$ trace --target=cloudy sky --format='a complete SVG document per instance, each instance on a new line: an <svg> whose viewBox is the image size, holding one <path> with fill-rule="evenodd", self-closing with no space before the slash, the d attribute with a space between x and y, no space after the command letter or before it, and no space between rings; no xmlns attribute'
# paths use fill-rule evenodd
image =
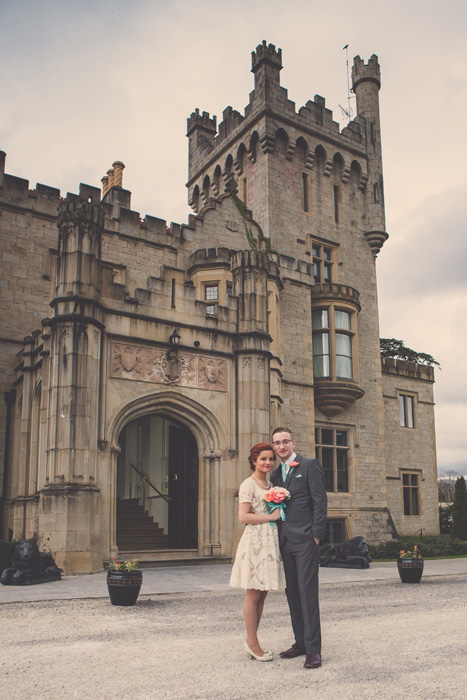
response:
<svg viewBox="0 0 467 700"><path fill-rule="evenodd" d="M299 107L316 94L323 95L337 122L342 118L338 104L346 105L347 85L344 45L348 44L350 63L357 53L366 61L376 52L382 68L381 112L388 240L378 258L381 336L402 339L410 348L432 354L441 364L435 387L439 471L454 470L467 475L467 362L464 355L467 344L467 172L466 161L467 69L467 2L460 0L287 0L79 0L0 0L0 86L0 149L7 152L7 172L37 182L76 192L80 182L96 185L115 159L125 162L124 186L133 192L132 207L141 212L179 222L187 221L188 210L184 185L187 178L186 118L196 106L220 117L226 105L243 112L253 85L250 52L264 39L283 49L282 84Z"/></svg>

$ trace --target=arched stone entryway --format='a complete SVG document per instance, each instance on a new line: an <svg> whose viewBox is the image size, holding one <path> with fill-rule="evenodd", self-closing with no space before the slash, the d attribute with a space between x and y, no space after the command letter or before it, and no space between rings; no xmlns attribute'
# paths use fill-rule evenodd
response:
<svg viewBox="0 0 467 700"><path fill-rule="evenodd" d="M129 551L171 549L198 549L198 451L195 438L189 429L159 414L150 414L131 421L121 431L118 440L121 450L117 458L117 514L116 543L119 550Z"/></svg>
<svg viewBox="0 0 467 700"><path fill-rule="evenodd" d="M113 450L111 482L116 486L112 500L114 506L110 524L111 551L118 547L117 533L116 505L118 496L130 497L130 491L128 467L122 467L129 462L129 454L139 459L143 467L144 456L151 453L151 432L153 428L159 436L159 448L153 446L153 456L166 449L165 462L161 461L159 466L153 468L153 476L159 480L160 487L154 483L162 495L169 496L171 490L177 507L171 508L161 497L152 499L159 504L153 506L161 515L160 523L167 526L167 547L177 549L197 549L200 556L217 556L221 553L220 530L220 463L226 449L224 432L216 416L203 405L174 390L150 395L135 400L126 405L113 420L111 429L112 443L120 447ZM149 474L135 464L136 468L150 480ZM133 480L131 496L135 496L135 484ZM165 506L165 521L161 518ZM137 435L139 430L140 437L139 449ZM127 444L128 440L133 443L130 448ZM185 484L176 484L182 479ZM191 539L188 533L191 524ZM162 465L166 464L166 475Z"/></svg>

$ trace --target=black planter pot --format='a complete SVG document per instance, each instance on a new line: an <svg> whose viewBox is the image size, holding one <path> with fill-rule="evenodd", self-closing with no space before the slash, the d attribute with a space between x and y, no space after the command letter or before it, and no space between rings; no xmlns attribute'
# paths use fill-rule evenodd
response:
<svg viewBox="0 0 467 700"><path fill-rule="evenodd" d="M424 566L424 560L419 558L399 558L397 562L398 570L400 577L402 583L420 583Z"/></svg>
<svg viewBox="0 0 467 700"><path fill-rule="evenodd" d="M129 572L125 571L108 571L107 576L107 585L111 604L119 606L131 606L135 604L139 594L142 583L142 571L137 569Z"/></svg>

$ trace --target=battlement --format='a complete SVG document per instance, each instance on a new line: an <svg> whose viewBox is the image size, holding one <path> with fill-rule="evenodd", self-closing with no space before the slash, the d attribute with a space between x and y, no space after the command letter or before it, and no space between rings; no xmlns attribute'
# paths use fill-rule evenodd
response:
<svg viewBox="0 0 467 700"><path fill-rule="evenodd" d="M241 115L237 110L233 110L231 106L230 106L223 110L223 121L219 125L218 139L223 139L228 136L229 133L237 128L244 120L244 116Z"/></svg>
<svg viewBox="0 0 467 700"><path fill-rule="evenodd" d="M35 189L30 189L30 185L29 180L9 174L5 172L6 153L0 150L0 195L4 206L24 209L48 218L56 218L58 206L62 199L60 190L54 187L48 186L43 184L37 183Z"/></svg>
<svg viewBox="0 0 467 700"><path fill-rule="evenodd" d="M215 135L217 131L217 118L215 115L211 118L209 113L205 111L201 114L199 109L197 107L187 120L187 136L189 136L196 128L201 129Z"/></svg>
<svg viewBox="0 0 467 700"><path fill-rule="evenodd" d="M434 368L423 364L381 356L381 363L383 374L387 374L396 375L413 379L434 382Z"/></svg>
<svg viewBox="0 0 467 700"><path fill-rule="evenodd" d="M360 311L360 296L359 291L348 285L335 283L322 283L313 285L311 293L313 301L336 300L341 300L351 303Z"/></svg>
<svg viewBox="0 0 467 700"><path fill-rule="evenodd" d="M354 58L354 64L352 68L352 81L353 89L355 90L359 84L365 81L370 81L376 83L379 89L381 86L381 74L377 56L373 54L366 65L359 55Z"/></svg>
<svg viewBox="0 0 467 700"><path fill-rule="evenodd" d="M217 267L222 266L230 269L230 259L234 251L226 247L218 247L220 248L198 249L190 256L190 267L188 271L190 275L195 271L200 268Z"/></svg>
<svg viewBox="0 0 467 700"><path fill-rule="evenodd" d="M65 223L70 222L82 222L88 224L93 224L102 230L104 222L104 212L100 202L100 189L85 185L80 185L80 194L76 195L68 193L66 199L60 203L58 213L58 225L60 226Z"/></svg>
<svg viewBox="0 0 467 700"><path fill-rule="evenodd" d="M216 117L211 119L208 112L200 113L198 108L187 120L187 134L190 138L189 153L189 187L196 184L202 189L203 183L194 183L206 168L215 163L218 154L235 144L235 152L231 153L234 168L241 172L242 163L234 163L240 143L234 144L240 134L244 140L243 144L249 158L255 160L256 154L250 145L251 133L244 137L249 125L259 133L258 118L265 109L274 113L278 122L282 116L289 124L283 127L294 144L300 136L309 137L314 141L313 150L322 141L325 148L325 142L330 140L335 144L337 140L341 142L343 149L351 149L355 154L355 146L360 147L362 156L366 158L365 135L362 119L358 117L341 130L338 122L334 121L332 111L326 107L325 97L318 95L297 110L295 101L289 100L287 90L280 85L280 71L282 67L282 51L264 40L252 53L252 71L255 76L255 85L243 114L229 106L223 111L223 119L216 131ZM380 71L377 58L374 54L366 65L357 55L353 71L356 86L364 81L372 81L380 86ZM274 151L275 134L267 131L260 136L260 147L265 154ZM198 130L196 139L191 135ZM288 156L293 155L293 147Z"/></svg>
<svg viewBox="0 0 467 700"><path fill-rule="evenodd" d="M265 63L272 65L280 71L282 68L282 50L280 49L276 50L275 46L272 44L267 45L266 39L256 47L256 50L251 52L252 60L252 72L255 73L259 68L259 67Z"/></svg>
<svg viewBox="0 0 467 700"><path fill-rule="evenodd" d="M29 180L4 173L6 154L0 150L0 196L3 206L22 209L60 224L60 222L75 219L86 220L91 216L90 221L97 222L96 215L89 213L99 209L105 216L104 226L107 233L122 233L132 238L143 240L162 246L173 246L175 238L181 238L181 225L176 223L167 224L166 220L148 215L142 218L139 212L130 209L131 199L131 192L121 187L121 176L124 166L119 160L113 164L115 178L101 201L101 188L80 183L78 193L67 193L66 198L62 197L59 189L38 183L35 189L29 189Z"/></svg>

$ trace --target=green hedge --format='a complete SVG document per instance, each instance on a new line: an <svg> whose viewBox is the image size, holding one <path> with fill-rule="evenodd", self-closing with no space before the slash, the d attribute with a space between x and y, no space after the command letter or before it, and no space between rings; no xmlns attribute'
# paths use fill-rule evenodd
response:
<svg viewBox="0 0 467 700"><path fill-rule="evenodd" d="M14 550L15 542L6 541L0 540L0 576L4 569L12 566L13 550Z"/></svg>
<svg viewBox="0 0 467 700"><path fill-rule="evenodd" d="M447 534L437 536L411 537L406 536L402 537L375 545L369 545L370 554L373 560L384 559L397 559L401 549L412 549L413 545L417 544L423 557L436 557L454 555L467 555L467 541L462 541L457 539L453 539Z"/></svg>

